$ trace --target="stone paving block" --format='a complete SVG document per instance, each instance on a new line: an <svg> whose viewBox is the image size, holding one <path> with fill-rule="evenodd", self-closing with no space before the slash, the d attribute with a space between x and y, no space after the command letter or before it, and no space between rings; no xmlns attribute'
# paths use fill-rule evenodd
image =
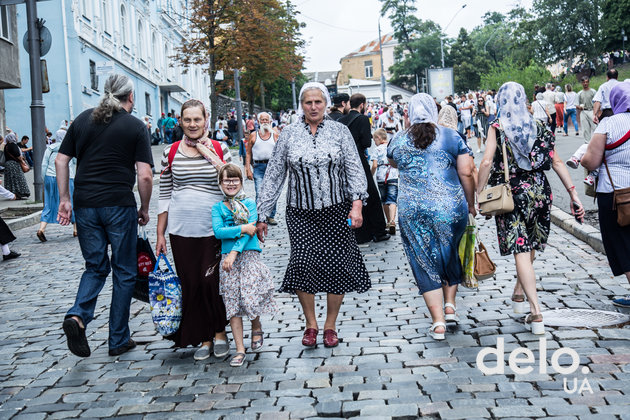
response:
<svg viewBox="0 0 630 420"><path fill-rule="evenodd" d="M212 409L212 408L216 402L214 401L201 401L197 402L179 402L175 408L175 411L204 411Z"/></svg>
<svg viewBox="0 0 630 420"><path fill-rule="evenodd" d="M213 407L218 410L229 409L243 407L248 407L251 401L248 399L227 399L221 400L215 402Z"/></svg>
<svg viewBox="0 0 630 420"><path fill-rule="evenodd" d="M415 404L389 404L387 405L373 405L362 408L360 414L361 418L372 416L379 418L390 417L393 419L415 419L418 415L418 406Z"/></svg>
<svg viewBox="0 0 630 420"><path fill-rule="evenodd" d="M369 406L381 405L385 406L385 402L381 400L365 400L363 401L346 401L342 403L342 411L343 417L347 418L353 416L359 415L361 410L362 409Z"/></svg>
<svg viewBox="0 0 630 420"><path fill-rule="evenodd" d="M449 420L463 419L480 418L490 418L491 416L489 412L486 408L476 407L469 407L467 408L463 407L461 408L447 409L443 409L439 410L440 419Z"/></svg>
<svg viewBox="0 0 630 420"><path fill-rule="evenodd" d="M326 417L335 416L340 416L342 413L342 401L328 401L326 402L321 402L315 405L316 414Z"/></svg>
<svg viewBox="0 0 630 420"><path fill-rule="evenodd" d="M530 417L543 417L546 415L542 408L532 406L522 405L514 406L500 407L490 408L490 410L495 417L499 418L519 416Z"/></svg>
<svg viewBox="0 0 630 420"><path fill-rule="evenodd" d="M439 413L440 410L446 409L450 408L447 403L443 401L438 401L440 402L423 403L419 405L420 414L423 416L431 416Z"/></svg>

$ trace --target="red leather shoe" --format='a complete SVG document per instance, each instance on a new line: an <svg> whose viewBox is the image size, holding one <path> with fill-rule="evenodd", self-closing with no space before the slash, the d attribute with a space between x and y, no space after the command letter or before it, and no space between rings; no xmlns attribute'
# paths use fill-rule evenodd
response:
<svg viewBox="0 0 630 420"><path fill-rule="evenodd" d="M303 335L302 344L307 347L315 347L317 344L317 338L318 330L313 328L306 328Z"/></svg>
<svg viewBox="0 0 630 420"><path fill-rule="evenodd" d="M324 330L323 337L323 342L325 347L336 347L339 343L337 332L331 329L326 329L328 330Z"/></svg>

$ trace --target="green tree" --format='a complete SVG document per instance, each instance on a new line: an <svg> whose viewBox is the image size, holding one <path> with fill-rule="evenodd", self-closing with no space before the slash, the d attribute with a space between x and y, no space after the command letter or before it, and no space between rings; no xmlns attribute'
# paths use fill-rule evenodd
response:
<svg viewBox="0 0 630 420"><path fill-rule="evenodd" d="M449 57L453 64L454 73L455 91L460 92L478 88L481 80L481 74L485 73L489 67L489 60L477 51L474 46L471 38L465 29L461 28L457 39L450 49Z"/></svg>
<svg viewBox="0 0 630 420"><path fill-rule="evenodd" d="M630 36L630 0L604 0L602 6L602 17L601 21L602 37L604 42L605 50L611 51L612 50L621 49L623 45L621 31L625 31L626 36ZM630 48L629 42L625 42L626 49Z"/></svg>
<svg viewBox="0 0 630 420"><path fill-rule="evenodd" d="M542 58L547 62L554 62L560 59L568 59L570 63L575 57L582 56L589 58L596 56L600 51L600 31L599 20L602 0L534 0L532 9L536 17L535 24L538 30Z"/></svg>
<svg viewBox="0 0 630 420"><path fill-rule="evenodd" d="M534 85L539 84L543 84L551 80L552 77L549 71L543 66L532 61L526 67L520 67L515 64L512 59L507 59L497 66L492 67L488 72L481 75L480 87L483 89L498 89L506 82L513 81L521 84L524 88L528 98L532 97L534 90Z"/></svg>
<svg viewBox="0 0 630 420"><path fill-rule="evenodd" d="M415 0L382 0L381 15L389 18L394 30L394 37L399 44L394 51L396 62L390 69L393 83L411 90L416 86L416 75L421 78L426 69L434 66L439 68L441 59L440 50L440 39L442 35L441 28L434 22L430 20L423 21L415 16L417 9L415 5Z"/></svg>

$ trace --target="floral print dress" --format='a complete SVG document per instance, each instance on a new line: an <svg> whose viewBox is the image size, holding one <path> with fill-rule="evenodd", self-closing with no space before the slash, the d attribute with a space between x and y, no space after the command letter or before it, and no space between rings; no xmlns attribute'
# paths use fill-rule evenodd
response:
<svg viewBox="0 0 630 420"><path fill-rule="evenodd" d="M532 170L526 171L517 166L510 143L498 124L491 125L497 129L497 147L492 166L492 170L488 183L489 187L504 183L504 170L502 144L506 142L509 179L514 202L514 210L509 213L495 216L500 253L505 255L528 252L535 250L544 250L550 231L550 213L552 201L552 191L544 171L551 169L555 145L555 136L541 124L537 122L537 138L530 154Z"/></svg>

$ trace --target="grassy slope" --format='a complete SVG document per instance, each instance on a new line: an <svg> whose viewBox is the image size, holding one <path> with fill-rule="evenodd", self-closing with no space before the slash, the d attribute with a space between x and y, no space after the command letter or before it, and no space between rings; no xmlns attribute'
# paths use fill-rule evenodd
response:
<svg viewBox="0 0 630 420"><path fill-rule="evenodd" d="M617 66L616 68L619 73L618 81L623 81L626 79L630 79L630 63L627 63L621 66ZM606 82L606 74L602 74L592 78L589 86L596 90L598 89L600 85Z"/></svg>

